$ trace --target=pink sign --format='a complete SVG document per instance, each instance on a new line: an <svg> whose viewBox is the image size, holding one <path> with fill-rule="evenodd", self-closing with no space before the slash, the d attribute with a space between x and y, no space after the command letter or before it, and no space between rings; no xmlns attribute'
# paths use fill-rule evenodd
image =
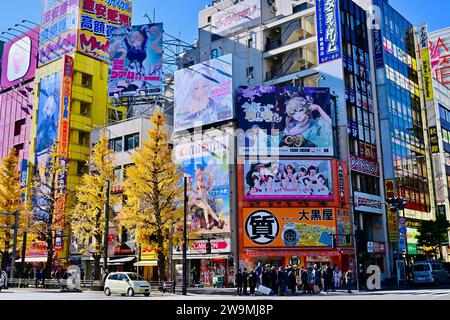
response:
<svg viewBox="0 0 450 320"><path fill-rule="evenodd" d="M38 27L36 27L5 44L2 60L2 65L1 88L3 89L15 86L34 77L35 75L37 60L37 53L38 41L37 37Z"/></svg>

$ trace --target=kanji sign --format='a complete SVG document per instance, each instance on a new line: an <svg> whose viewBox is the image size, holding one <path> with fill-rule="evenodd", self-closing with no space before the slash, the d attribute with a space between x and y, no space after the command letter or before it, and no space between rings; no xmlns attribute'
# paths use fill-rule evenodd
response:
<svg viewBox="0 0 450 320"><path fill-rule="evenodd" d="M439 143L438 130L436 126L433 126L429 128L431 151L433 153L439 153Z"/></svg>

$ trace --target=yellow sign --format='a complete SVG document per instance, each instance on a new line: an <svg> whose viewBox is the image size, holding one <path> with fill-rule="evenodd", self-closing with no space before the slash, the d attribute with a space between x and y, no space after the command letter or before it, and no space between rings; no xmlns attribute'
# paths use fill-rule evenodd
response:
<svg viewBox="0 0 450 320"><path fill-rule="evenodd" d="M422 62L423 80L424 85L425 97L427 101L433 101L434 99L433 90L433 86L431 69L430 56L429 51L430 50L426 49L421 51Z"/></svg>
<svg viewBox="0 0 450 320"><path fill-rule="evenodd" d="M110 37L113 31L119 27L131 25L132 5L130 1L124 0L119 1L93 0L81 0L80 15L80 29L78 37L78 51L103 60L109 61L109 53Z"/></svg>
<svg viewBox="0 0 450 320"><path fill-rule="evenodd" d="M389 208L388 213L388 224L389 238L391 243L397 243L398 241L398 221L397 212L392 212Z"/></svg>
<svg viewBox="0 0 450 320"><path fill-rule="evenodd" d="M158 258L158 254L155 248L149 247L143 247L142 249L141 256L141 260L157 260Z"/></svg>

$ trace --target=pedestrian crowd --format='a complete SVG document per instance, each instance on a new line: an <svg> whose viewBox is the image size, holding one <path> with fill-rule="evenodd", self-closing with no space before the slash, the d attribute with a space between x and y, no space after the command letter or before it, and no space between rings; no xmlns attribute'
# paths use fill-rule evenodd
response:
<svg viewBox="0 0 450 320"><path fill-rule="evenodd" d="M255 289L266 294L282 296L305 294L311 294L326 293L345 287L350 294L353 281L353 274L350 268L343 272L336 266L326 264L322 266L315 264L311 267L285 266L281 266L277 267L269 265L263 266L259 263L251 272L247 268L239 269L234 281L237 288L237 292L238 296L245 295L255 296Z"/></svg>

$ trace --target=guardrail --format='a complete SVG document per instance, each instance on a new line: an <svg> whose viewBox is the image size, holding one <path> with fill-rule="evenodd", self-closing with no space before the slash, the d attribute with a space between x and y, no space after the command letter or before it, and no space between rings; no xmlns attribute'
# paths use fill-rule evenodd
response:
<svg viewBox="0 0 450 320"><path fill-rule="evenodd" d="M42 280L19 278L8 279L8 287L29 288L55 289L67 289L67 283L68 283L67 279L40 279ZM92 280L80 280L80 289L87 289L92 290L96 286L101 286L101 282Z"/></svg>

